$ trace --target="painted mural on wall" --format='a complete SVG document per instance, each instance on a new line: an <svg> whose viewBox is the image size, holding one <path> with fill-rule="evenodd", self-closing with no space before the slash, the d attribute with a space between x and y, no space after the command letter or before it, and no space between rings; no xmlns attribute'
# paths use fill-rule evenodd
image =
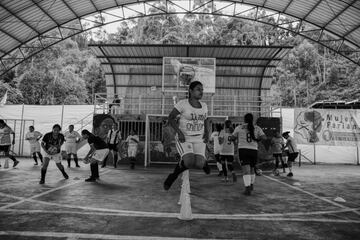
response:
<svg viewBox="0 0 360 240"><path fill-rule="evenodd" d="M360 118L360 110L344 109L295 109L294 114L294 136L299 144L316 144L323 145L346 146L355 146L360 139L360 130L359 126Z"/></svg>

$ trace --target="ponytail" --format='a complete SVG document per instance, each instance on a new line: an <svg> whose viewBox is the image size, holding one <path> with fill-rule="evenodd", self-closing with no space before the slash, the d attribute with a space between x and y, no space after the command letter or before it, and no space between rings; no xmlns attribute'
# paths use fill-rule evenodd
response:
<svg viewBox="0 0 360 240"><path fill-rule="evenodd" d="M255 136L254 132L255 128L253 124L253 115L251 113L247 113L244 118L245 123L247 123L247 128L250 134L251 139L255 140L256 142L257 140L255 137Z"/></svg>

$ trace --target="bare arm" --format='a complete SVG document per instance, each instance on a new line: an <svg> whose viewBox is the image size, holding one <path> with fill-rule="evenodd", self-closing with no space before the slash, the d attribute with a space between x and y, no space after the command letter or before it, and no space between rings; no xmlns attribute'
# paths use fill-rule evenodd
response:
<svg viewBox="0 0 360 240"><path fill-rule="evenodd" d="M206 118L204 122L204 133L203 138L205 143L208 142L209 138L209 127L210 123L209 118Z"/></svg>
<svg viewBox="0 0 360 240"><path fill-rule="evenodd" d="M49 153L46 149L46 147L45 149L46 144L43 140L41 143L42 150L43 149L48 155Z"/></svg>
<svg viewBox="0 0 360 240"><path fill-rule="evenodd" d="M175 108L174 108L169 115L168 120L169 125L173 128L178 135L179 141L181 142L185 142L185 137L181 130L180 130L176 121L177 116L181 113Z"/></svg>
<svg viewBox="0 0 360 240"><path fill-rule="evenodd" d="M90 156L95 150L94 144L88 144L90 145L90 149L86 156L85 155L85 159L88 159Z"/></svg>

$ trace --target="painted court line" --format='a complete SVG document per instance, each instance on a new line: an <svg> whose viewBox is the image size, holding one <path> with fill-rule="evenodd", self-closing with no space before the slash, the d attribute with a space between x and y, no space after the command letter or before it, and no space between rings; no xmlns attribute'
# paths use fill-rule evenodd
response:
<svg viewBox="0 0 360 240"><path fill-rule="evenodd" d="M348 207L330 200L324 197L321 197L317 195L307 191L295 186L289 185L291 184L286 183L274 178L264 175L262 176L268 179L279 183L284 185L301 192L309 195L313 197L331 204L338 207L345 209L352 209ZM360 213L356 210L351 211L355 213L355 214L360 215Z"/></svg>
<svg viewBox="0 0 360 240"><path fill-rule="evenodd" d="M13 203L0 207L0 211L2 209L6 209L20 204L33 199L36 198L46 195L52 192L54 192L67 187L84 182L82 181L78 180L76 181L71 183L55 188L53 188L47 191L43 192L39 194L37 194L28 198L24 198L21 200L17 202ZM103 174L109 171L111 170L106 170L108 171L104 171Z"/></svg>
<svg viewBox="0 0 360 240"><path fill-rule="evenodd" d="M243 220L266 221L287 221L310 222L340 223L355 223L359 224L360 220L340 219L316 218L296 218L291 215L271 214L236 214L232 215L220 214L193 214L193 219L218 220ZM0 210L0 212L4 212L24 214L49 214L53 215L56 214L79 215L102 216L115 216L138 217L165 218L178 218L179 214L177 213L172 213L140 212L130 211L106 212L88 211L84 212L78 211L65 211L43 210L32 210L10 209L3 209L5 210ZM347 210L332 211L326 212L329 214L333 213L337 213L350 212Z"/></svg>
<svg viewBox="0 0 360 240"><path fill-rule="evenodd" d="M171 240L200 240L200 239L192 238L185 238L181 237L181 238L176 237L146 236L128 236L118 235L96 234L76 233L54 232L44 232L24 231L0 231L0 236L11 236L34 237L50 237L54 238L83 239L93 239L116 240L166 240L164 239ZM201 238L201 239L202 240L209 240L211 239L207 239Z"/></svg>

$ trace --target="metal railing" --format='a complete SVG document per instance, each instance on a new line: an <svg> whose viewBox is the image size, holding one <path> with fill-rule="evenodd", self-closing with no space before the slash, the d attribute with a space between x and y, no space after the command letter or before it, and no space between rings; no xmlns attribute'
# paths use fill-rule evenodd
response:
<svg viewBox="0 0 360 240"><path fill-rule="evenodd" d="M97 114L103 113L120 114L137 114L141 115L152 114L167 114L172 110L174 105L177 101L186 97L186 93L180 92L175 92L171 93L162 93L157 95L153 94L125 97L121 97L104 93L99 93L95 94L94 107L94 113ZM281 112L280 103L269 97L260 97L228 96L222 95L204 94L202 101L208 105L209 115L212 116L235 116L240 117L249 112L261 117L272 117L275 115L281 116ZM115 103L116 98L119 103Z"/></svg>

